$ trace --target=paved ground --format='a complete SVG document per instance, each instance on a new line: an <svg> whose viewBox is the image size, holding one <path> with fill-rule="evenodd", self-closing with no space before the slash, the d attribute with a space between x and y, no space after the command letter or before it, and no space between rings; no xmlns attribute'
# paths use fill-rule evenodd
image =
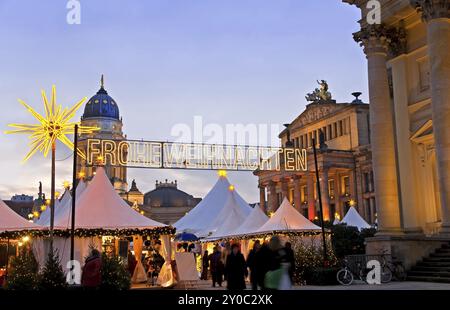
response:
<svg viewBox="0 0 450 310"><path fill-rule="evenodd" d="M339 285L335 286L296 286L292 289L297 290L450 290L450 284L444 283L418 282L412 282L406 281L404 282L393 282L385 284L379 285L370 285L362 283L356 283L350 286L343 286ZM210 281L199 281L198 285L198 289L211 290L224 290L224 287L220 288L218 287L212 289ZM136 285L133 285L132 289L161 289L156 287L154 288L149 287L144 284L140 284Z"/></svg>

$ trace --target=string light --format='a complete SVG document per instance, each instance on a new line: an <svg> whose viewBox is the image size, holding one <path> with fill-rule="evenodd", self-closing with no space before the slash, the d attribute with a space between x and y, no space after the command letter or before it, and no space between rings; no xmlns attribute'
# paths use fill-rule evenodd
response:
<svg viewBox="0 0 450 310"><path fill-rule="evenodd" d="M158 237L162 235L175 235L175 228L171 226L163 226L165 227L160 227L141 229L105 229L101 228L91 229L84 229L80 228L75 230L75 236L80 237L86 237L109 236L121 237L138 235L141 236ZM0 233L0 238L19 239L25 236L34 237L47 237L50 235L50 231L47 229L42 230L29 230L7 231ZM71 233L70 229L54 229L54 236L66 238L70 237Z"/></svg>

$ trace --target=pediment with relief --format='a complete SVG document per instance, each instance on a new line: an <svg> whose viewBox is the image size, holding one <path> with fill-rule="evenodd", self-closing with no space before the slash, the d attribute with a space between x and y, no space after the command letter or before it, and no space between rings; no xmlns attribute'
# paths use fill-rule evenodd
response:
<svg viewBox="0 0 450 310"><path fill-rule="evenodd" d="M310 104L303 113L300 114L292 123L292 129L303 127L306 125L326 117L330 115L335 113L344 107L339 104L331 103L329 104Z"/></svg>

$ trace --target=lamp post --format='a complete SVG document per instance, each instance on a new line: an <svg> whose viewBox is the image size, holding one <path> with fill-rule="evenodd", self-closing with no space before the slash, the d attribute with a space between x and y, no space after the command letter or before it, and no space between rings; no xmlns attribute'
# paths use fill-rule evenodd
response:
<svg viewBox="0 0 450 310"><path fill-rule="evenodd" d="M73 261L74 259L74 245L75 223L75 214L76 198L77 176L76 172L77 164L77 157L78 135L78 126L79 125L75 124L74 129L74 142L73 161L73 165L72 188L72 195L71 218L71 232L70 255L70 260Z"/></svg>
<svg viewBox="0 0 450 310"><path fill-rule="evenodd" d="M317 192L319 204L319 208L321 227L322 232L323 252L324 266L325 264L326 267L328 258L327 257L327 249L325 233L324 222L323 210L321 194L320 180L319 176L318 165L317 157L316 144L316 142L314 138L312 140L312 144L314 157L315 171L317 187Z"/></svg>
<svg viewBox="0 0 450 310"><path fill-rule="evenodd" d="M51 170L51 192L50 213L50 251L53 255L53 243L54 225L55 193L55 162L56 148L56 144L55 140L52 144L52 149Z"/></svg>

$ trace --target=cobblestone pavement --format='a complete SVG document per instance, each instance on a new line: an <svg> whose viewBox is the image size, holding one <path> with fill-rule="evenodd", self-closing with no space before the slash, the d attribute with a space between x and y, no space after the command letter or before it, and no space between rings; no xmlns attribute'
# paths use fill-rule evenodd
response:
<svg viewBox="0 0 450 310"><path fill-rule="evenodd" d="M442 283L420 282L414 282L407 281L403 282L393 282L385 284L377 285L370 285L363 283L356 283L350 286L343 286L339 285L333 286L313 286L309 285L303 286L294 286L293 289L296 290L450 290L450 283ZM211 288L211 281L199 281L195 289L206 290L226 290L226 283L224 283L224 287ZM133 285L132 289L161 289L159 288L151 288L142 283L137 285ZM249 285L246 286L250 289Z"/></svg>

